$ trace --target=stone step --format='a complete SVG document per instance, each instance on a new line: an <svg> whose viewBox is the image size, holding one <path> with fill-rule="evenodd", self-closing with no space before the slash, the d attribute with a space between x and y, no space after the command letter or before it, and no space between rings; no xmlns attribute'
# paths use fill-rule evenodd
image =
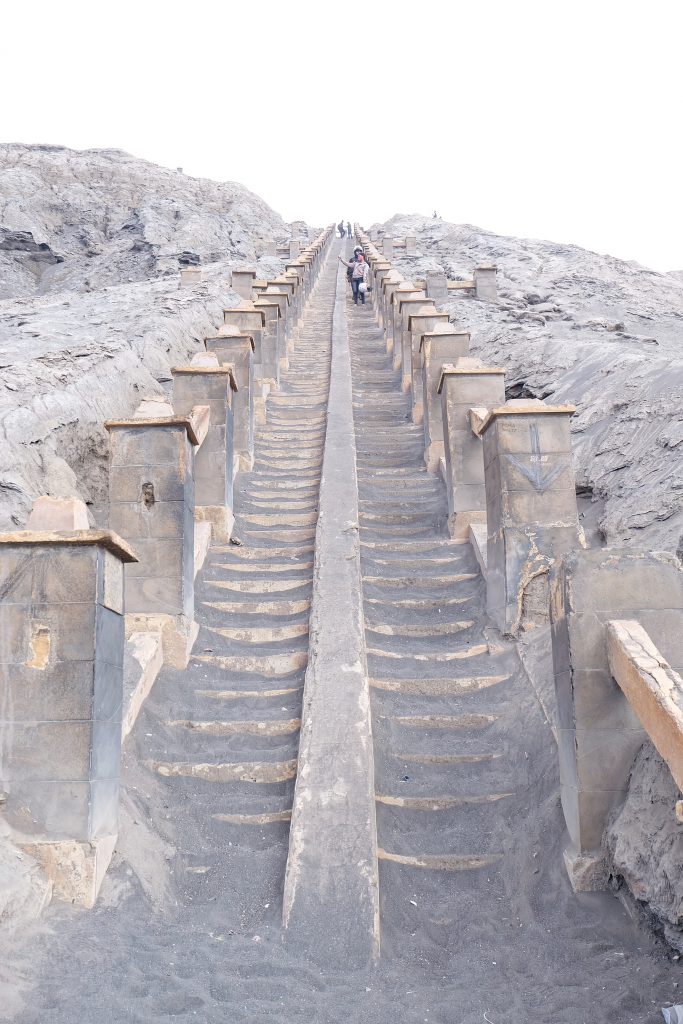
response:
<svg viewBox="0 0 683 1024"><path fill-rule="evenodd" d="M280 601L257 601L227 602L203 602L203 605L223 612L236 613L243 615L271 614L276 615L295 615L301 612L306 612L310 609L311 599L301 599L303 600Z"/></svg>
<svg viewBox="0 0 683 1024"><path fill-rule="evenodd" d="M512 677L502 674L495 675L471 676L460 678L450 676L400 679L394 678L369 678L369 684L372 688L386 692L405 696L448 697L482 691L509 681Z"/></svg>
<svg viewBox="0 0 683 1024"><path fill-rule="evenodd" d="M267 677L282 676L306 667L308 660L308 650L286 654L280 654L248 656L226 656L209 654L191 655L191 661L216 667L225 671L239 674L244 673L252 673Z"/></svg>
<svg viewBox="0 0 683 1024"><path fill-rule="evenodd" d="M295 778L297 767L296 759L282 762L251 762L229 763L153 762L150 766L159 775L167 778L179 776L217 783L241 783L267 784L280 783Z"/></svg>

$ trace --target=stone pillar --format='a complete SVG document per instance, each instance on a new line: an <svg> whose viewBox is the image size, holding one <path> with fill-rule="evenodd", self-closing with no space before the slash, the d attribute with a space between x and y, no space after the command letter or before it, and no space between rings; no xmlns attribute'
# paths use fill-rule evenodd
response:
<svg viewBox="0 0 683 1024"><path fill-rule="evenodd" d="M441 459L444 457L444 443L443 420L441 406L441 388L444 365L455 364L460 358L469 356L470 336L468 332L458 332L444 324L443 328L427 332L422 337L420 347L422 370L421 378L423 390L423 421L425 445L424 459L430 472L438 472Z"/></svg>
<svg viewBox="0 0 683 1024"><path fill-rule="evenodd" d="M438 314L432 300L427 299L423 290L416 289L411 293L400 292L398 299L394 297L395 312L394 316L395 348L397 343L400 329L401 351L402 390L410 394L412 375L412 341L410 327L410 316L419 312Z"/></svg>
<svg viewBox="0 0 683 1024"><path fill-rule="evenodd" d="M295 277L297 281L297 287L296 291L297 299L296 309L297 313L297 327L301 326L303 319L303 313L305 304L308 296L305 279L305 273L304 266L298 262L294 263L288 263L286 266L286 276Z"/></svg>
<svg viewBox="0 0 683 1024"><path fill-rule="evenodd" d="M400 302L405 298L414 297L424 297L424 293L420 289L416 288L412 282L404 279L395 287L390 289L388 317L389 315L391 321L388 330L392 340L390 350L393 354L393 369L397 370L403 367L402 318Z"/></svg>
<svg viewBox="0 0 683 1024"><path fill-rule="evenodd" d="M204 405L209 407L209 426L207 435L196 452L194 467L195 489L195 522L211 522L213 540L219 543L228 543L234 523L233 504L233 422L232 399L237 387L232 367L228 365L221 366L215 354L206 353L194 356L191 365L173 368L173 407L179 416L189 416L195 406Z"/></svg>
<svg viewBox="0 0 683 1024"><path fill-rule="evenodd" d="M223 315L225 326L251 336L254 346L253 369L254 378L261 381L264 377L263 368L262 340L265 323L265 316L263 311L256 308L252 300L243 300L238 307L224 309Z"/></svg>
<svg viewBox="0 0 683 1024"><path fill-rule="evenodd" d="M394 254L394 245L393 238L386 236L381 241L380 248L387 260L393 260Z"/></svg>
<svg viewBox="0 0 683 1024"><path fill-rule="evenodd" d="M254 301L255 308L263 313L265 319L262 340L262 360L261 365L262 379L272 388L277 388L279 383L280 326L281 316L281 307L276 298L264 293Z"/></svg>
<svg viewBox="0 0 683 1024"><path fill-rule="evenodd" d="M233 438L235 458L235 472L240 468L248 472L253 468L254 458L254 445L253 354L254 344L251 335L240 333L231 335L221 335L205 339L206 350L217 356L220 365L231 365L237 385L237 391L233 397Z"/></svg>
<svg viewBox="0 0 683 1024"><path fill-rule="evenodd" d="M571 459L570 417L574 411L573 406L549 406L538 400L517 400L491 410L481 430L484 453L487 523L487 611L496 624L505 634L547 620L548 598L548 573L558 557L579 545L579 528L574 476Z"/></svg>
<svg viewBox="0 0 683 1024"><path fill-rule="evenodd" d="M426 274L426 295L438 303L444 302L448 300L448 282L445 272L440 272L428 271Z"/></svg>
<svg viewBox="0 0 683 1024"><path fill-rule="evenodd" d="M231 288L242 298L248 300L252 299L252 289L254 281L256 277L256 271L252 269L241 269L237 270L232 270L231 277Z"/></svg>
<svg viewBox="0 0 683 1024"><path fill-rule="evenodd" d="M289 349L294 347L297 329L297 316L295 300L295 295L297 288L297 282L295 278L287 278L283 277L268 281L265 290L261 296L268 301L278 301L280 308L279 367L280 372L287 371L289 364Z"/></svg>
<svg viewBox="0 0 683 1024"><path fill-rule="evenodd" d="M475 295L477 299L494 302L497 301L497 279L496 281L497 268L493 265L483 265L475 269L474 274L474 279Z"/></svg>
<svg viewBox="0 0 683 1024"><path fill-rule="evenodd" d="M139 561L127 571L125 581L126 624L127 634L136 631L161 631L165 663L179 668L186 667L198 628L194 621L194 448L199 442L191 417L175 415L171 407L162 400L143 400L133 419L105 422L110 438L109 495L110 503L109 523L114 530L135 546Z"/></svg>
<svg viewBox="0 0 683 1024"><path fill-rule="evenodd" d="M416 236L405 236L405 252L406 256L416 255Z"/></svg>
<svg viewBox="0 0 683 1024"><path fill-rule="evenodd" d="M430 300L426 300L429 304L429 313L409 313L408 318L408 334L410 341L410 378L411 414L413 423L419 424L423 422L423 397L424 393L423 380L422 339L425 334L437 330L448 331L449 317L447 312L437 312ZM434 386L435 392L438 385L438 376Z"/></svg>
<svg viewBox="0 0 683 1024"><path fill-rule="evenodd" d="M263 245L263 254L269 256L276 257L277 253L277 243L275 239L269 238L264 240Z"/></svg>
<svg viewBox="0 0 683 1024"><path fill-rule="evenodd" d="M392 354L394 350L393 317L393 296L395 291L406 285L404 278L398 271L393 270L382 280L381 302L380 306L386 344L386 349L388 354Z"/></svg>
<svg viewBox="0 0 683 1024"><path fill-rule="evenodd" d="M202 281L202 272L200 267L184 267L180 269L180 287L182 288L191 287L192 288L200 285Z"/></svg>
<svg viewBox="0 0 683 1024"><path fill-rule="evenodd" d="M446 485L449 509L449 529L451 536L457 539L467 539L469 524L486 523L486 496L482 439L471 430L469 411L472 407L496 408L505 405L504 370L482 366L481 360L460 357L455 365L444 365L438 387L441 399L441 423ZM433 435L437 443L434 453L434 460L439 453L437 427L432 435L432 418L430 413L429 423L430 441Z"/></svg>
<svg viewBox="0 0 683 1024"><path fill-rule="evenodd" d="M300 254L300 243L298 239L291 239L289 242L289 256L290 260L296 259Z"/></svg>
<svg viewBox="0 0 683 1024"><path fill-rule="evenodd" d="M606 624L611 619L637 619L670 665L683 668L683 571L677 559L669 553L611 549L579 550L566 554L552 575L550 603L562 806L570 838L564 861L575 890L601 889L608 881L601 844L607 817L626 797L633 758L648 736L612 675L609 664Z"/></svg>
<svg viewBox="0 0 683 1024"><path fill-rule="evenodd" d="M85 505L75 499L37 499L25 530L0 535L0 751L0 791L4 793L3 819L12 831L12 841L42 864L57 896L87 907L93 906L116 844L118 821L124 640L123 564L135 562L135 554L121 538L109 530L89 530Z"/></svg>

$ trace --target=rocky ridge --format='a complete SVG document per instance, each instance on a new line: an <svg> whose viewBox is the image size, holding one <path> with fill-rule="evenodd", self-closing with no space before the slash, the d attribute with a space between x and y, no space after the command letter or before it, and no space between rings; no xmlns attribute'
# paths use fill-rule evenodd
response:
<svg viewBox="0 0 683 1024"><path fill-rule="evenodd" d="M282 262L264 254L265 240L289 237L289 227L263 201L240 185L192 178L114 150L76 152L63 147L0 145L0 530L23 526L35 495L79 495L89 503L94 521L103 526L106 519L107 437L102 424L106 419L130 414L145 393L161 393L170 381L170 366L187 361L222 320L222 307L238 301L229 284L231 267L250 264L266 277L278 273ZM191 289L179 289L178 264L203 264L202 285Z"/></svg>

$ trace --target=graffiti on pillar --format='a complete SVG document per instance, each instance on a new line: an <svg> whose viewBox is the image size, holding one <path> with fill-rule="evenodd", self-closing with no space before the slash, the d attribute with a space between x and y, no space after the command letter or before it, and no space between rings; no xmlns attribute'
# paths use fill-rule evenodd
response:
<svg viewBox="0 0 683 1024"><path fill-rule="evenodd" d="M530 465L525 464L520 457L506 453L506 457L532 485L540 493L544 493L565 467L561 465L545 470L544 465L548 460L548 455L541 454L541 448L538 425L534 423L529 426L531 446L531 454L529 460Z"/></svg>

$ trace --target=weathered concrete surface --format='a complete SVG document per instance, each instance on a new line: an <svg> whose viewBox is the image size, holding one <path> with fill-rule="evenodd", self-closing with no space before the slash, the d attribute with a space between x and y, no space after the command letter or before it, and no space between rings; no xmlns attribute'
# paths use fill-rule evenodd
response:
<svg viewBox="0 0 683 1024"><path fill-rule="evenodd" d="M310 623L309 663L305 683L299 755L299 768L292 816L282 918L294 942L302 944L324 958L361 966L379 954L379 900L372 735L361 594L358 511L350 364L345 305L345 273L339 265L334 316L331 375L316 543L315 571Z"/></svg>

